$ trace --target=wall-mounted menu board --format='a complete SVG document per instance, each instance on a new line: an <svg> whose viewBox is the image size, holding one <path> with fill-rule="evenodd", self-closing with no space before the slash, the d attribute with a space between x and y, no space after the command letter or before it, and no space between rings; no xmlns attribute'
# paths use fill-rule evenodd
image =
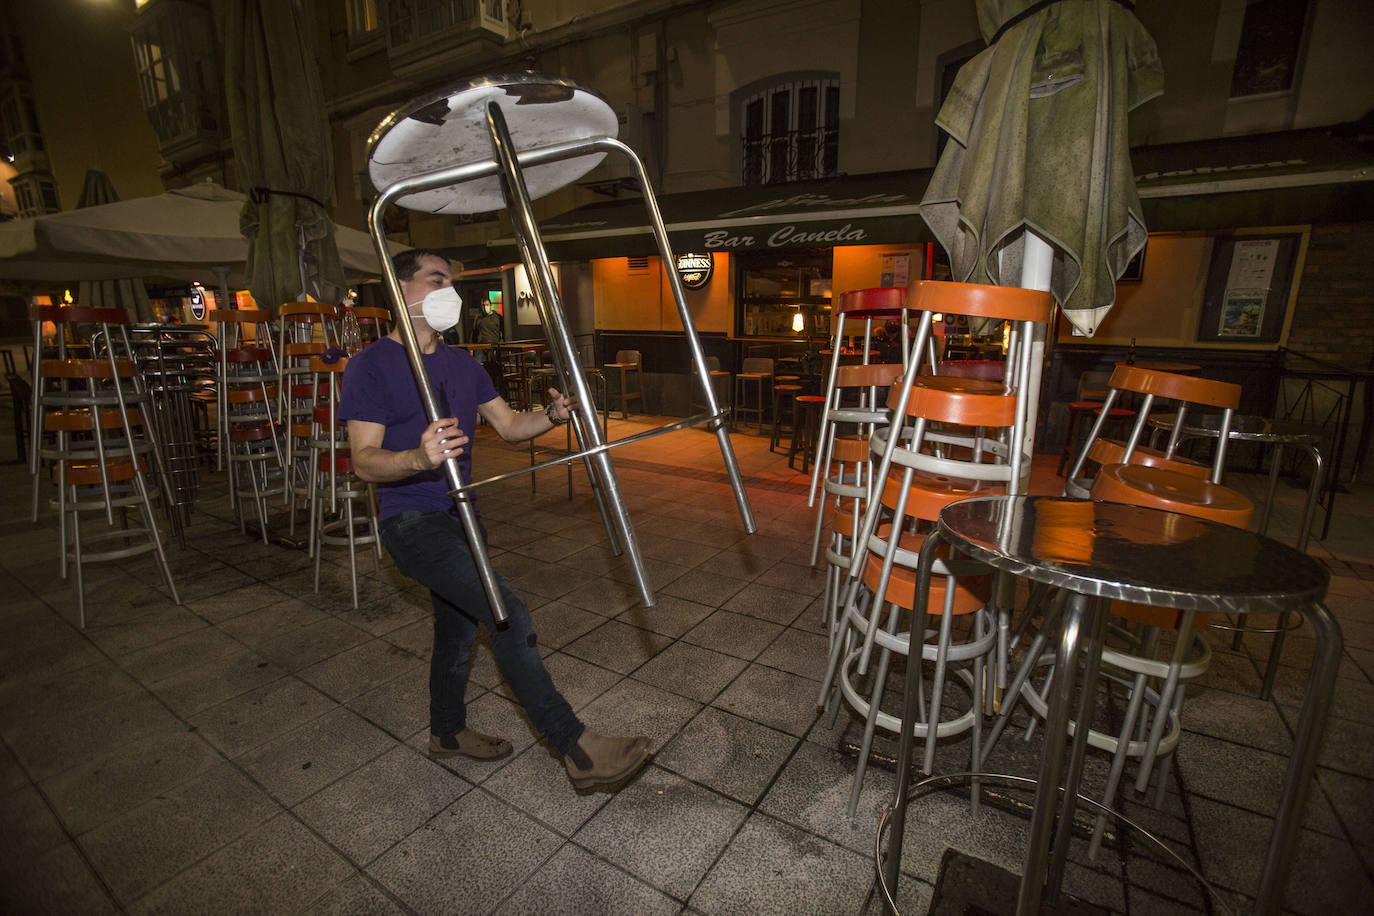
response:
<svg viewBox="0 0 1374 916"><path fill-rule="evenodd" d="M1294 280L1295 267L1303 236L1301 232L1251 235L1221 235L1215 239L1197 334L1198 342L1237 343L1277 343L1282 333Z"/></svg>

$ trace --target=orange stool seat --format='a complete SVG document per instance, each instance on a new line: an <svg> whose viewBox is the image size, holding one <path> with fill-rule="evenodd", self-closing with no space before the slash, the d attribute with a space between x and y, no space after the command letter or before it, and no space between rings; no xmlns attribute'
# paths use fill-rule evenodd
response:
<svg viewBox="0 0 1374 916"><path fill-rule="evenodd" d="M1226 487L1168 470L1138 465L1109 465L1102 468L1092 489L1093 499L1161 509L1242 528L1248 528L1254 505L1246 496Z"/></svg>

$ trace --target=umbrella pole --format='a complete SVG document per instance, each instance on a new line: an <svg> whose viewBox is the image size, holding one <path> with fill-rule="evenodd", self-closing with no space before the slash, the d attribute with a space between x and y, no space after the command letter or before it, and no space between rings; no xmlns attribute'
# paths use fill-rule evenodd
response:
<svg viewBox="0 0 1374 916"><path fill-rule="evenodd" d="M1038 416L1038 404L1041 392L1041 380L1047 335L1053 322L1045 324L1032 324L1030 332L1033 336L1030 342L1030 376L1024 380L1026 390L1027 418L1026 431L1028 452L1033 458ZM1028 289L1050 291L1053 250L1050 244L1030 230L1025 230L1022 257L1022 271L1019 286ZM1023 473L1029 476L1030 468L1028 464Z"/></svg>

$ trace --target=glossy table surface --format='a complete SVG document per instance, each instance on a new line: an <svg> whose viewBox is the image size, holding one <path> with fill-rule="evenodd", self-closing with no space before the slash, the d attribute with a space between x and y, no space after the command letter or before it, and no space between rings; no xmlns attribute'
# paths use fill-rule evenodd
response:
<svg viewBox="0 0 1374 916"><path fill-rule="evenodd" d="M1228 437L1233 440L1308 445L1320 443L1322 434L1319 426L1289 420L1268 418L1250 415L1237 415L1233 417ZM1218 438L1220 432L1221 414L1203 414L1196 416L1186 416L1182 432L1186 436ZM1150 424L1156 428L1172 431L1176 422L1176 417L1171 414L1150 417Z"/></svg>
<svg viewBox="0 0 1374 916"><path fill-rule="evenodd" d="M1084 594L1179 609L1233 613L1268 612L1305 608L1323 597L1330 577L1326 569L1311 558L1275 540L1240 529L1165 511L1112 503L1055 497L979 497L952 504L940 513L940 527L946 538L972 557L1015 575Z"/></svg>

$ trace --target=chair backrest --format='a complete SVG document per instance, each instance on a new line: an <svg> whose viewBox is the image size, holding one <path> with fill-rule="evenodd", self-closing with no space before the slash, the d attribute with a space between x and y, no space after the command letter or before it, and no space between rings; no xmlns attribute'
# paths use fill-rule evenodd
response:
<svg viewBox="0 0 1374 916"><path fill-rule="evenodd" d="M615 362L621 364L631 365L637 368L640 367L642 358L639 350L617 350Z"/></svg>
<svg viewBox="0 0 1374 916"><path fill-rule="evenodd" d="M1144 463L1148 454L1149 464L1187 474L1193 469L1172 466L1180 461L1176 454L1189 405L1199 405L1222 410L1222 423L1209 478L1212 483L1221 483L1231 418L1240 401L1241 385L1123 364L1115 368L1109 379L1107 396L1084 446L1069 472L1065 492L1075 496L1083 485L1078 479L1089 460L1096 460L1103 455L1100 439L1111 407L1125 391L1142 397L1131 432L1119 455L1113 450L1111 455L1123 464ZM1142 443L1155 399L1165 399L1177 403L1173 432L1164 453L1150 453Z"/></svg>
<svg viewBox="0 0 1374 916"><path fill-rule="evenodd" d="M748 357L742 360L741 369L741 374L758 374L772 376L774 369L774 361L772 358L754 357Z"/></svg>
<svg viewBox="0 0 1374 916"><path fill-rule="evenodd" d="M718 357L708 355L704 357L708 372L716 372L720 371L720 362ZM692 367L693 374L697 374L697 368L694 361Z"/></svg>
<svg viewBox="0 0 1374 916"><path fill-rule="evenodd" d="M844 292L840 295L838 304L834 308L834 313L854 318L882 318L899 317L907 305L908 288L904 287L885 287L851 290Z"/></svg>

